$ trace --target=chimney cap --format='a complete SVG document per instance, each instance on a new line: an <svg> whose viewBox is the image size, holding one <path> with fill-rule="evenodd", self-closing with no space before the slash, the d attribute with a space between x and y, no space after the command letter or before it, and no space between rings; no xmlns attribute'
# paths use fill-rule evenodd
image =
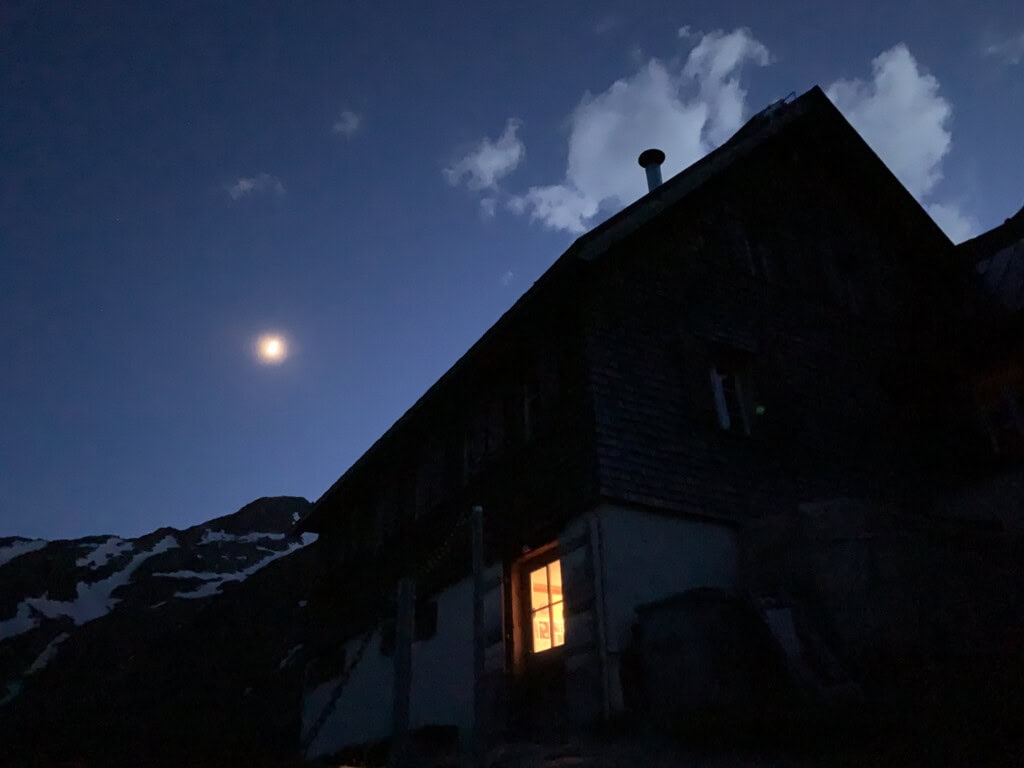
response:
<svg viewBox="0 0 1024 768"><path fill-rule="evenodd" d="M656 148L652 148L644 151L639 155L638 162L641 167L646 169L651 166L657 166L662 164L665 160L666 156L662 150Z"/></svg>

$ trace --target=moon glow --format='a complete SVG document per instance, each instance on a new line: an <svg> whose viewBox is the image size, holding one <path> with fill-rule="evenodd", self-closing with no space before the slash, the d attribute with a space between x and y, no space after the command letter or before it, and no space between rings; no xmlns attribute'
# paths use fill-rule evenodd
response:
<svg viewBox="0 0 1024 768"><path fill-rule="evenodd" d="M264 334L257 339L256 346L256 352L258 360L263 364L272 365L276 365L282 363L286 358L288 353L287 344L284 338L277 334Z"/></svg>

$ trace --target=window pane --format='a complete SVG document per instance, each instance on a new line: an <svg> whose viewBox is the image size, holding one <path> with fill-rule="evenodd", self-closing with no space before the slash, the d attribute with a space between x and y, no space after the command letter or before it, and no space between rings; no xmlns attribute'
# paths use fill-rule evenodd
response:
<svg viewBox="0 0 1024 768"><path fill-rule="evenodd" d="M533 648L535 652L545 651L552 647L551 634L551 628L549 622L549 610L545 608L533 613L532 621L533 627Z"/></svg>
<svg viewBox="0 0 1024 768"><path fill-rule="evenodd" d="M555 647L563 645L565 641L565 627L563 606L563 602L558 602L551 605L552 623L552 646Z"/></svg>
<svg viewBox="0 0 1024 768"><path fill-rule="evenodd" d="M531 608L534 610L545 607L550 603L548 587L547 567L542 567L530 573Z"/></svg>
<svg viewBox="0 0 1024 768"><path fill-rule="evenodd" d="M730 418L729 409L723 384L723 377L718 373L717 369L711 368L711 380L716 411L720 428L724 430L729 430L731 425Z"/></svg>
<svg viewBox="0 0 1024 768"><path fill-rule="evenodd" d="M533 637L533 652L542 652L564 644L565 627L563 605L563 591L561 565L559 560L555 560L542 567L530 572L531 610L531 621Z"/></svg>
<svg viewBox="0 0 1024 768"><path fill-rule="evenodd" d="M549 592L550 596L549 602L553 602L562 600L562 576L561 572L560 561L556 560L548 565Z"/></svg>

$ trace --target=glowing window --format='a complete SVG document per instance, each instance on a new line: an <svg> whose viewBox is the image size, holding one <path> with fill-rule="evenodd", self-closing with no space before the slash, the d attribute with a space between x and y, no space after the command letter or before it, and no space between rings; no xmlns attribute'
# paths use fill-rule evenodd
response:
<svg viewBox="0 0 1024 768"><path fill-rule="evenodd" d="M565 641L565 629L563 605L562 574L559 561L555 560L530 573L530 602L533 637L533 652L542 652L563 645Z"/></svg>

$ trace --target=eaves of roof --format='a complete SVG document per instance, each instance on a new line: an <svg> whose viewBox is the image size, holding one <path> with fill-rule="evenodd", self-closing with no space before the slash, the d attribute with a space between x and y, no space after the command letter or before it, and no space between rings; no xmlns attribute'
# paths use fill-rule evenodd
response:
<svg viewBox="0 0 1024 768"><path fill-rule="evenodd" d="M315 530L324 511L338 491L375 456L392 437L443 388L473 361L484 347L505 328L514 322L535 303L536 297L565 272L581 268L581 263L595 261L617 243L622 241L667 209L674 206L735 163L748 155L770 137L778 134L800 116L830 103L819 87L815 87L792 101L780 100L753 116L728 141L576 240L506 312L358 459L318 499L309 513L296 524L296 532Z"/></svg>

